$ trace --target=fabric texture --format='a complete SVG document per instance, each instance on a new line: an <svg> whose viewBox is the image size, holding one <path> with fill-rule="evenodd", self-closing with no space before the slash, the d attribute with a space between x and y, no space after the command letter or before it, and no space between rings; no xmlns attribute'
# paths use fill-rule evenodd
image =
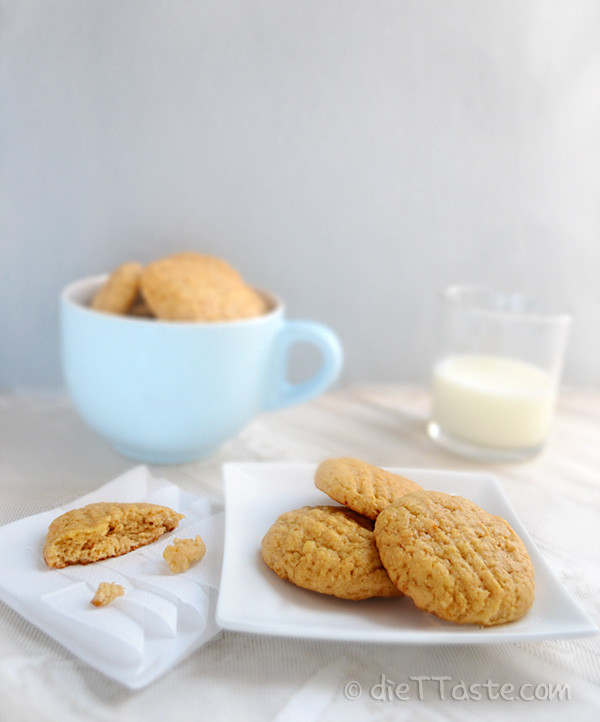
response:
<svg viewBox="0 0 600 722"><path fill-rule="evenodd" d="M2 717L13 722L46 721L77 722L84 717L92 722L157 722L176 713L178 721L221 720L324 722L341 718L353 722L418 719L426 722L525 719L534 722L556 719L596 720L600 706L600 635L576 639L482 646L395 646L285 639L225 632L141 691L131 692L81 661L4 604L0 609L0 702ZM433 445L424 432L430 397L421 388L393 387L361 387L332 393L297 408L263 415L210 459L168 469L168 478L187 494L222 496L221 464L227 461L285 461L318 463L330 456L352 455L380 466L487 471L495 474L525 528L570 593L590 616L600 623L600 592L597 568L600 543L598 537L600 446L600 398L597 393L565 390L559 401L558 412L546 449L537 459L521 465L486 466L450 455ZM68 401L60 398L2 397L0 521L6 523L68 503L132 467L83 426ZM517 702L499 696L503 684L505 697L523 695ZM154 476L167 475L163 467L150 469ZM556 686L565 685L561 698ZM3 544L0 554L11 554Z"/></svg>

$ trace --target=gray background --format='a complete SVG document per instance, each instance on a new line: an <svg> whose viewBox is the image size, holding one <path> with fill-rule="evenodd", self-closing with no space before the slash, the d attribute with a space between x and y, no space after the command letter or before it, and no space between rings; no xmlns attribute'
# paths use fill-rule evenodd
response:
<svg viewBox="0 0 600 722"><path fill-rule="evenodd" d="M572 310L575 320L564 374L567 384L598 385L600 370L599 2L591 0L135 0L2 0L1 30L1 363L3 391L60 390L57 296L62 285L81 276L106 271L126 260L148 261L186 248L227 257L251 282L284 296L290 317L318 319L337 330L347 353L342 382L426 382L434 343L437 295L445 284L478 280L500 288L524 290L556 308Z"/></svg>

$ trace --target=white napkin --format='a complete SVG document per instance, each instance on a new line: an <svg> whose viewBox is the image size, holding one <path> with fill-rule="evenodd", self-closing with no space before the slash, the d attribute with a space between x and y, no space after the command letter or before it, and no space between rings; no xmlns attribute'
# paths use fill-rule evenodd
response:
<svg viewBox="0 0 600 722"><path fill-rule="evenodd" d="M224 516L218 501L209 497L195 497L166 480L153 478L146 467L138 466L95 491L61 507L0 527L0 599L94 668L131 689L138 689L150 683L217 634L221 630L214 619L223 549ZM176 529L153 543L122 556L87 565L74 565L61 569L51 569L43 562L42 549L50 522L65 511L98 501L147 502L167 506L185 515ZM198 534L204 539L207 550L204 558L182 573L173 575L162 556L163 550L175 537L188 538ZM89 602L101 581L120 583L126 593L104 607L96 607Z"/></svg>

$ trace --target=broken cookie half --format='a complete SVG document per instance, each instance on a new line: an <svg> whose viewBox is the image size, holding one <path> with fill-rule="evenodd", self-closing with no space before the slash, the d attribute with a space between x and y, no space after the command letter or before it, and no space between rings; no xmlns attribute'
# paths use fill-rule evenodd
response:
<svg viewBox="0 0 600 722"><path fill-rule="evenodd" d="M183 515L167 507L146 503L114 503L100 502L66 512L54 520L50 525L43 551L43 555L47 565L54 568L63 568L72 564L87 564L108 558L122 555L156 540L164 533L175 529Z"/></svg>

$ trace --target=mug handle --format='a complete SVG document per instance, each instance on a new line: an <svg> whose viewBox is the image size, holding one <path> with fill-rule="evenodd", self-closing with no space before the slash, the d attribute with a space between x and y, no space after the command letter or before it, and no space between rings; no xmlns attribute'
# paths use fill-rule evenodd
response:
<svg viewBox="0 0 600 722"><path fill-rule="evenodd" d="M327 388L338 377L343 361L343 352L339 338L327 327L315 321L285 321L275 340L274 360L270 387L267 390L264 406L265 410L273 410L298 404L315 397ZM302 382L293 384L287 381L286 375L291 347L298 343L308 343L317 347L322 357L321 365L314 375Z"/></svg>

